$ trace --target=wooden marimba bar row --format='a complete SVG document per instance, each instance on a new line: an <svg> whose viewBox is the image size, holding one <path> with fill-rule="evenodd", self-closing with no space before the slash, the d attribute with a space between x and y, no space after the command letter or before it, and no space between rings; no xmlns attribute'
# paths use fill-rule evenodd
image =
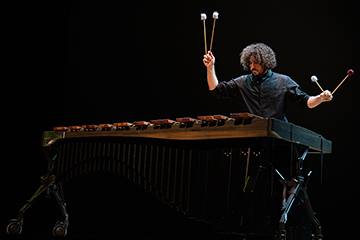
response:
<svg viewBox="0 0 360 240"><path fill-rule="evenodd" d="M129 122L124 122L109 124L110 123L95 125L96 124L88 125L84 125L78 126L80 125L66 127L64 126L58 127L54 127L53 130L58 131L68 131L72 132L83 131L108 131L112 129L120 130L129 129L135 127L143 127L150 126L154 127L159 126L165 126L187 124L202 123L211 122L232 121L247 120L256 118L261 119L261 117L248 113L231 113L229 117L222 115L213 115L199 116L195 119L190 117L176 118L176 120L167 119L163 119L151 120L150 122L146 121L135 121L131 123Z"/></svg>

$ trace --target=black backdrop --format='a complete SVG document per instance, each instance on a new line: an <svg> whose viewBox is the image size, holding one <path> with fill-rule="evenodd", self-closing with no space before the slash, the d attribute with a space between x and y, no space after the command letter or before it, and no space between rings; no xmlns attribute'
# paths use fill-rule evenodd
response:
<svg viewBox="0 0 360 240"><path fill-rule="evenodd" d="M3 129L1 151L2 156L1 179L2 194L1 215L1 236L3 236L8 219L16 217L16 211L37 188L40 176L46 172L46 165L40 147L41 132L54 126L108 123L165 118L219 114L227 115L238 110L236 101L216 100L209 95L206 80L206 71L201 59L204 53L203 30L200 13L207 13L207 37L209 46L212 24L212 14L214 10L219 11L219 18L216 23L213 50L216 60L216 71L220 80L229 80L245 73L239 65L239 54L245 46L254 42L264 42L273 48L277 55L278 65L273 71L291 76L307 93L314 95L319 93L318 87L309 80L315 74L323 88L333 90L346 75L347 69L355 69L354 77L348 78L335 94L333 100L309 111L301 110L290 104L287 111L289 121L317 132L333 142L333 154L325 156L323 184L320 184L320 162L318 157L309 157L308 165L314 172L309 191L313 207L322 223L326 239L344 238L356 231L359 209L355 196L359 169L358 146L358 84L359 48L358 40L359 22L359 7L345 1L232 1L147 1L98 1L16 2L5 8L6 20L3 32L5 60L2 82ZM36 236L37 232L52 232L42 227L42 219L50 216L52 211L57 212L58 208L46 207L48 203L40 199L38 204L44 207L46 213L37 213L42 207L36 206L26 214L33 224L25 230L21 237Z"/></svg>

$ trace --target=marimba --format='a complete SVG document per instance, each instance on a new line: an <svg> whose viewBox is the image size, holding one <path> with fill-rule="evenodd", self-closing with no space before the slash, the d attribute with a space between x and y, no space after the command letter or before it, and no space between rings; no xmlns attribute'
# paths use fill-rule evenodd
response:
<svg viewBox="0 0 360 240"><path fill-rule="evenodd" d="M43 132L42 145L48 161L48 173L42 177L41 187L28 202L19 211L19 218L10 221L7 231L12 234L19 234L23 223L23 214L38 196L48 188L53 192L62 210L65 219L55 225L53 232L57 237L66 235L68 223L68 216L61 189L61 182L67 182L86 173L97 171L105 171L114 172L136 184L164 203L179 211L184 212L187 216L213 224L215 232L266 235L272 236L278 232L285 232L286 217L292 202L282 208L282 189L277 173L282 172L281 177L289 179L302 175L302 165L297 162L303 152L302 161L308 151L322 153L331 153L331 141L325 139L320 135L302 127L275 119L265 119L249 114L240 113L227 117L219 115L203 116L196 118L179 118L175 120L163 119L136 122L62 127L57 127L52 131ZM291 192L291 202L301 189L299 184ZM321 234L320 224L316 224L317 219L312 215L317 229L317 234ZM293 157L299 151L300 156Z"/></svg>

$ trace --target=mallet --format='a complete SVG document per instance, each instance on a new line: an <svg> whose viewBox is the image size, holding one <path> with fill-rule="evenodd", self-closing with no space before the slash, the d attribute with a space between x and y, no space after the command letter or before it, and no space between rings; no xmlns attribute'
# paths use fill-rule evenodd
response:
<svg viewBox="0 0 360 240"><path fill-rule="evenodd" d="M316 83L322 92L324 92L324 91L318 82L318 78L314 75L311 77L311 81Z"/></svg>
<svg viewBox="0 0 360 240"><path fill-rule="evenodd" d="M206 30L205 21L207 18L206 14L205 13L201 13L201 20L203 21L204 35L205 51L205 56L207 53L207 47L206 34Z"/></svg>
<svg viewBox="0 0 360 240"><path fill-rule="evenodd" d="M218 19L219 13L216 11L214 11L213 16L214 21L213 24L212 34L210 46L209 52L210 51L211 53L213 40L214 35L214 31L215 27L216 19Z"/></svg>
<svg viewBox="0 0 360 240"><path fill-rule="evenodd" d="M340 86L348 77L353 75L354 74L354 70L350 69L347 71L347 75L346 76L341 82L335 89L332 93L332 96L335 92Z"/></svg>

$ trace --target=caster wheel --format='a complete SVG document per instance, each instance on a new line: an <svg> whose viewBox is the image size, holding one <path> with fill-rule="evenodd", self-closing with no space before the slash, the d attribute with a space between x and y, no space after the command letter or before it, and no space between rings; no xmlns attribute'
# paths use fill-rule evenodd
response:
<svg viewBox="0 0 360 240"><path fill-rule="evenodd" d="M16 220L10 220L10 222L7 227L6 230L6 232L10 235L19 235L22 231L22 225Z"/></svg>
<svg viewBox="0 0 360 240"><path fill-rule="evenodd" d="M57 223L53 229L53 235L57 237L62 237L66 236L67 232L67 228L65 224L62 222L57 222Z"/></svg>
<svg viewBox="0 0 360 240"><path fill-rule="evenodd" d="M280 238L278 239L282 240L286 240L287 236L286 238L286 231L282 230L280 234Z"/></svg>

